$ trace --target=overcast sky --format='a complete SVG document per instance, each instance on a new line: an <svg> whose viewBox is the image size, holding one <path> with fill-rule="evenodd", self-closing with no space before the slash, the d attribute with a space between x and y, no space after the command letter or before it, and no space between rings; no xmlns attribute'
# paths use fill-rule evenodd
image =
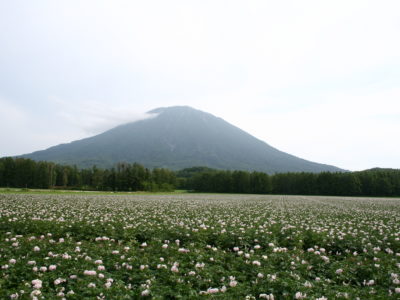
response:
<svg viewBox="0 0 400 300"><path fill-rule="evenodd" d="M400 1L337 0L333 1L204 1L71 1L34 1L0 1L0 157L28 153L97 134L119 124L143 118L145 111L164 106L187 105L214 114L281 150L306 159L351 170L359 170L375 167L400 168Z"/></svg>

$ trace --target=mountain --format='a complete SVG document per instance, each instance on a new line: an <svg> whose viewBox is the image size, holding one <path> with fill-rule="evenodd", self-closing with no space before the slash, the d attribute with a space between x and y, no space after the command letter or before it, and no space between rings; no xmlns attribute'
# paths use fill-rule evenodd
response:
<svg viewBox="0 0 400 300"><path fill-rule="evenodd" d="M243 170L255 170L269 173L284 172L301 172L344 171L336 167L308 161L280 151L223 120L208 113L185 106L175 106L177 107L158 108L149 112L153 117L119 126L95 136L24 155L22 157L38 160L51 161L63 164L75 164L80 167L90 167L94 165L101 167L111 167L118 162L137 162L149 168L162 167L176 170L194 166L203 166L220 169Z"/></svg>
<svg viewBox="0 0 400 300"><path fill-rule="evenodd" d="M390 168L384 168L377 167L373 168L367 169L360 171L358 172L396 172L400 171L400 169Z"/></svg>

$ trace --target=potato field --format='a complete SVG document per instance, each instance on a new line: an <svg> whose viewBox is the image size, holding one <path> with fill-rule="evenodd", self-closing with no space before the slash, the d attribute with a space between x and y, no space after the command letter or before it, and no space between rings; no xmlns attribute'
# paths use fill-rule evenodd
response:
<svg viewBox="0 0 400 300"><path fill-rule="evenodd" d="M0 195L0 299L321 299L400 299L400 198L363 198L221 194L120 195L66 194L4 194Z"/></svg>

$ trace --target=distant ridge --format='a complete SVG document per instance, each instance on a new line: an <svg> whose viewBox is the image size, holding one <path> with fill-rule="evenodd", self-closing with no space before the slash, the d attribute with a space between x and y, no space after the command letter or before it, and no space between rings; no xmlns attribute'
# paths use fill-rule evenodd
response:
<svg viewBox="0 0 400 300"><path fill-rule="evenodd" d="M385 168L376 167L368 169L361 171L364 172L368 172L366 171L371 172L396 172L400 170L400 169L392 168Z"/></svg>
<svg viewBox="0 0 400 300"><path fill-rule="evenodd" d="M94 165L107 168L113 166L118 162L137 162L149 168L160 167L168 168L175 170L196 166L203 166L218 169L260 171L269 173L286 172L300 172L345 171L333 166L308 161L280 151L223 120L208 113L185 106L158 108L147 112L154 117L118 126L101 134L66 144L55 146L43 151L39 151L21 156L37 160L51 161L63 164L75 164L80 167L90 167Z"/></svg>

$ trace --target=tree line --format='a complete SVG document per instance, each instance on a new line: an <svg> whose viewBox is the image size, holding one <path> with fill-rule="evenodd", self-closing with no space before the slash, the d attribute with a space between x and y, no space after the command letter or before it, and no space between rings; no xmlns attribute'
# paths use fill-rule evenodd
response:
<svg viewBox="0 0 400 300"><path fill-rule="evenodd" d="M185 184L186 188L201 192L247 193L264 194L314 195L349 196L400 196L400 170L390 169L374 169L357 172L337 172L307 173L303 172L299 173L279 173L272 175L259 172L233 171L226 171L206 169L190 174L187 178Z"/></svg>
<svg viewBox="0 0 400 300"><path fill-rule="evenodd" d="M89 190L110 191L173 191L177 185L175 173L167 169L157 168L150 170L137 163L130 164L126 163L118 163L113 169L102 169L95 166L88 169L79 169L75 166L62 165L51 162L40 161L38 162L30 159L5 157L0 159L0 186L5 187L30 188L37 188L42 189L55 188Z"/></svg>
<svg viewBox="0 0 400 300"><path fill-rule="evenodd" d="M38 188L42 189L53 188L88 190L111 191L172 191L178 188L199 192L228 193L276 194L309 195L356 196L400 196L400 170L390 169L374 169L356 172L289 173L279 173L272 175L261 172L215 170L205 167L197 167L187 168L176 172L161 168L149 169L137 163L118 163L115 167L110 169L93 168L80 169L75 166L62 165L51 162L35 161L30 159L6 157L0 159L0 186L5 187L30 188Z"/></svg>

